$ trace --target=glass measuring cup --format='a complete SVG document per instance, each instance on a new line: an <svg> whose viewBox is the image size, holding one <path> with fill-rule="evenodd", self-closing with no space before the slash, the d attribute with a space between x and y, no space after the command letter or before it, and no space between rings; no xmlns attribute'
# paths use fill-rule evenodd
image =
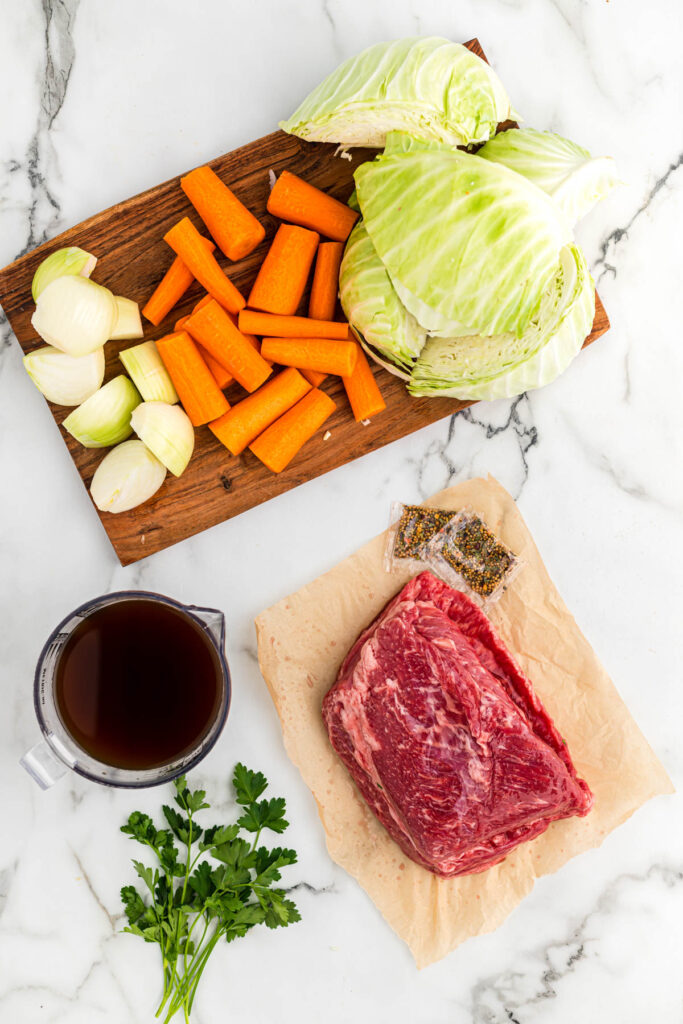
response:
<svg viewBox="0 0 683 1024"><path fill-rule="evenodd" d="M224 651L225 637L225 621L222 613L214 609L182 604L163 595L144 591L121 591L97 598L82 605L63 619L46 641L37 664L34 682L34 706L43 739L24 755L20 763L43 789L47 789L69 770L99 784L127 788L142 788L164 783L188 771L198 763L214 745L226 721L231 698L231 678ZM155 767L138 770L113 766L97 759L79 745L64 724L55 697L56 670L67 641L76 628L94 612L119 602L129 602L133 600L145 600L159 603L175 610L198 627L215 652L220 670L220 695L217 709L206 731L192 748L168 763Z"/></svg>

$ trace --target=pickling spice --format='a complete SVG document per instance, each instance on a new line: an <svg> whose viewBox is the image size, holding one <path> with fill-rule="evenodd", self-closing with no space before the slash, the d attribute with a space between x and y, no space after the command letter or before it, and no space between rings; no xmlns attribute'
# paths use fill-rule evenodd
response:
<svg viewBox="0 0 683 1024"><path fill-rule="evenodd" d="M513 557L476 516L468 522L454 536L445 541L441 554L448 564L461 573L473 589L483 596L489 596L502 582L513 561Z"/></svg>
<svg viewBox="0 0 683 1024"><path fill-rule="evenodd" d="M451 521L455 513L450 511L410 505L403 505L401 514L396 525L393 553L395 558L409 559L419 559L426 544L445 526Z"/></svg>
<svg viewBox="0 0 683 1024"><path fill-rule="evenodd" d="M474 512L468 509L454 515L446 528L432 539L427 549L426 562L448 582L452 582L451 574L464 580L473 592L485 600L495 596L511 578L512 571L520 565L518 557L506 547Z"/></svg>

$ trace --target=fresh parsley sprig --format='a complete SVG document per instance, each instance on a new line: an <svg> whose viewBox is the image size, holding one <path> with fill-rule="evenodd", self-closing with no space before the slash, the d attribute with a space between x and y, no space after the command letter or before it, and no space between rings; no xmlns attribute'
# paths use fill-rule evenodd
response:
<svg viewBox="0 0 683 1024"><path fill-rule="evenodd" d="M184 775L174 781L176 807L162 806L168 828L158 830L149 816L136 810L120 830L151 850L159 865L152 868L137 860L132 861L143 887L125 886L120 890L128 925L124 930L160 946L164 977L163 995L156 1016L164 1016L165 1024L181 1009L188 1022L199 980L213 949L223 937L228 942L245 935L253 926L264 923L269 928L282 927L301 920L296 906L276 884L281 880L281 869L297 862L294 850L258 845L263 829L280 834L287 828L284 798L260 799L268 786L265 776L237 764L232 779L237 804L244 810L234 825L201 828L194 818L198 812L209 808L204 790L190 791Z"/></svg>

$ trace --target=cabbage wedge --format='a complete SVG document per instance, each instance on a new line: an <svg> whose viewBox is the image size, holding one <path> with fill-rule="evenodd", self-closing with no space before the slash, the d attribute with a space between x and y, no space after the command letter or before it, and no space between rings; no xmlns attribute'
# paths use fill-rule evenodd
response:
<svg viewBox="0 0 683 1024"><path fill-rule="evenodd" d="M492 138L498 124L511 116L510 101L498 77L489 65L462 45L441 37L412 37L376 44L346 61L314 89L287 121L279 122L282 130L311 141L335 142L348 146L383 146L388 132L394 129L404 130L419 138L442 140L456 146L465 146Z"/></svg>
<svg viewBox="0 0 683 1024"><path fill-rule="evenodd" d="M400 368L410 372L413 362L425 343L426 332L405 307L397 295L384 266L377 255L361 219L354 227L348 240L341 265L339 282L341 304L347 319L368 344Z"/></svg>
<svg viewBox="0 0 683 1024"><path fill-rule="evenodd" d="M418 305L412 306L410 295L439 314L442 328L450 320L469 327L474 334L490 335L511 332L520 338L537 314L542 297L559 271L559 250L572 241L570 227L551 199L542 190L509 168L458 150L441 148L392 153L359 166L354 176L364 224L376 251L394 283L402 284L404 301L418 320L422 314Z"/></svg>
<svg viewBox="0 0 683 1024"><path fill-rule="evenodd" d="M429 338L413 368L407 390L413 395L450 397L474 401L510 397L547 384L564 371L580 350L593 322L595 307L594 285L580 249L575 244L564 248L560 255L560 269L543 297L538 314L520 338L510 333L488 337L476 335L453 338Z"/></svg>
<svg viewBox="0 0 683 1024"><path fill-rule="evenodd" d="M598 202L607 196L618 183L615 161L609 157L592 158L589 152L575 143L554 133L528 128L503 131L477 151L479 157L506 166L534 183L554 200L570 224L575 224Z"/></svg>

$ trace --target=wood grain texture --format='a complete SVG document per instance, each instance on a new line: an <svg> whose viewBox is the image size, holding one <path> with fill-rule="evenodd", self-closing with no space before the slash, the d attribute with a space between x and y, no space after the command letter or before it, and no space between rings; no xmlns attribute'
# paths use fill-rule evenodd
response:
<svg viewBox="0 0 683 1024"><path fill-rule="evenodd" d="M186 472L178 480L170 475L156 496L141 507L118 515L97 512L122 565L129 564L224 521L282 493L464 408L468 404L451 399L411 398L400 380L376 366L375 371L388 409L366 427L353 421L340 379L328 377L322 386L337 403L337 409L325 426L280 475L271 474L249 451L238 457L231 456L206 427L197 428L195 453ZM79 245L98 256L95 280L144 305L174 256L163 240L164 233L181 217L189 215L200 229L202 225L179 186L179 176L96 215L37 248L0 271L0 302L24 353L44 344L29 324L34 308L30 285L37 266L55 247ZM352 161L334 155L335 145L305 142L278 131L213 160L210 165L266 227L266 239L250 256L235 264L218 257L234 284L247 295L278 224L266 211L270 171L288 170L345 202L353 189L353 170L376 151L355 149ZM62 434L85 486L89 487L94 471L103 456L102 450L86 450L62 430ZM145 323L145 339L156 339L171 330L176 319L188 312L203 292L196 283L158 329ZM123 371L117 353L134 342L108 342L105 381ZM596 317L586 346L610 328L607 313L596 295ZM71 410L50 406L58 425ZM230 400L238 400L243 392L234 386L226 392ZM483 57L477 40L466 45ZM300 312L305 314L309 293L305 293ZM332 434L326 442L321 439L327 429Z"/></svg>

